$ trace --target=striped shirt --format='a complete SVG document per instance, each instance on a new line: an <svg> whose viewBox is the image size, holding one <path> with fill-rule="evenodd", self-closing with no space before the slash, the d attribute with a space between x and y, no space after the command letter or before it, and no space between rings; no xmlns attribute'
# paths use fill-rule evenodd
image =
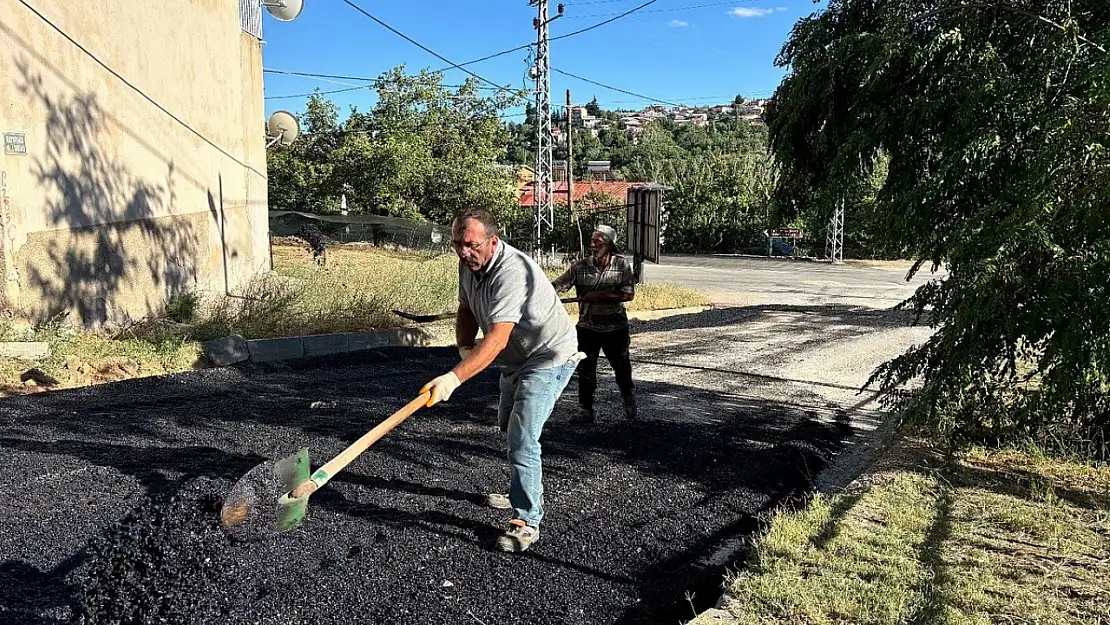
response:
<svg viewBox="0 0 1110 625"><path fill-rule="evenodd" d="M576 297L580 298L591 292L621 292L634 295L634 275L632 266L625 257L614 254L607 268L600 271L595 267L592 256L575 262L564 274L555 279L552 283L557 291L562 292L574 286L576 290ZM580 302L578 327L597 331L609 331L621 329L629 326L624 302L598 302L586 303Z"/></svg>

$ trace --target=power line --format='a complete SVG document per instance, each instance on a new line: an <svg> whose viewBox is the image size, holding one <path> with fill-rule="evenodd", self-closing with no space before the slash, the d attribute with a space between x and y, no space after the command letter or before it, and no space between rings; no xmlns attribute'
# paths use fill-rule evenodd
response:
<svg viewBox="0 0 1110 625"><path fill-rule="evenodd" d="M570 0L563 3L569 6L580 5L605 4L617 3L618 2L626 2L630 0Z"/></svg>
<svg viewBox="0 0 1110 625"><path fill-rule="evenodd" d="M269 100L288 99L293 99L307 97L314 95L328 95L371 88L370 84L365 86L358 86L326 91L316 91L307 93L287 95L267 96L263 99Z"/></svg>
<svg viewBox="0 0 1110 625"><path fill-rule="evenodd" d="M677 107L682 105L629 91L608 85L586 78L552 67L552 71L598 86L618 92L633 96L643 100L650 101Z"/></svg>
<svg viewBox="0 0 1110 625"><path fill-rule="evenodd" d="M615 21L640 10L658 1L659 0L649 0L649 1L607 20L603 21L580 30L550 38L548 42L572 37L587 32ZM438 70L440 72L455 68L461 68L502 56L527 49L533 46L533 42L504 50L470 61L458 64L454 64L450 67Z"/></svg>
<svg viewBox="0 0 1110 625"><path fill-rule="evenodd" d="M342 0L343 2L390 31L416 46L420 48L426 52L451 65L449 69L456 68L478 79L502 90L508 90L498 84L456 64L448 59L420 43L376 17L352 2L351 0Z"/></svg>
<svg viewBox="0 0 1110 625"><path fill-rule="evenodd" d="M340 89L308 92L299 94L265 96L266 100L293 99L315 95L328 95L372 88L376 85L363 85ZM673 99L685 102L711 100L730 100L734 96L727 95L673 97ZM630 100L607 100L608 104L621 104L638 103L647 101L656 102L661 101L654 98L644 97ZM748 91L743 89L739 91L749 96L769 96L774 94L774 90ZM442 85L446 87L458 87L455 85ZM363 79L367 81L376 79ZM489 87L481 87L485 89Z"/></svg>
<svg viewBox="0 0 1110 625"><path fill-rule="evenodd" d="M517 47L505 50L477 59L439 70L437 72L443 72L456 67L460 68L509 54L515 52L527 49L534 45L533 43L529 43Z"/></svg>
<svg viewBox="0 0 1110 625"><path fill-rule="evenodd" d="M629 15L638 11L657 2L659 0L650 0L634 8L619 14L612 18L592 25L583 29L566 34L551 38L550 41L554 41L571 37L587 32L605 25Z"/></svg>
<svg viewBox="0 0 1110 625"><path fill-rule="evenodd" d="M381 132L377 130L354 130L336 129L312 133L301 133L298 137L334 136L335 135L375 135ZM499 119L504 120L510 118L525 116L526 112L493 116Z"/></svg>
<svg viewBox="0 0 1110 625"><path fill-rule="evenodd" d="M297 72L264 67L263 72L268 73L294 76L299 77L317 79L327 82L331 82L335 79L361 81L373 83L378 83L382 82L382 78L374 78L358 76L351 76L306 72ZM503 87L492 87L479 85L474 88L482 90L501 90ZM465 85L443 84L440 87L449 88L461 88Z"/></svg>
<svg viewBox="0 0 1110 625"><path fill-rule="evenodd" d="M379 78L373 78L316 73L302 72L298 72L269 68L263 68L263 73L270 73L310 78L350 80L376 82L380 80Z"/></svg>
<svg viewBox="0 0 1110 625"><path fill-rule="evenodd" d="M750 4L752 0L730 0L732 1L718 2L680 7L676 7L643 11L642 13L674 12L721 6L734 6L742 4ZM567 16L572 19L581 19L601 17L617 14L615 13L607 13Z"/></svg>
<svg viewBox="0 0 1110 625"><path fill-rule="evenodd" d="M185 122L141 89L133 84L86 48L79 42L24 0L18 0L22 5L101 67L166 115L171 119L216 150L244 168L254 173L263 179L267 178L266 174L244 162L208 137Z"/></svg>
<svg viewBox="0 0 1110 625"><path fill-rule="evenodd" d="M508 49L466 62L456 64L416 42L362 9L348 0L342 0L349 5L395 33L447 63L449 67L437 70L433 73L442 73L451 69L459 69L494 86L477 88L482 89L488 89L505 90L505 88L465 69L466 66L472 65L530 48L535 43L529 43ZM263 73L273 73L311 78L366 81L375 83L381 79L374 78L306 72L296 72L265 68ZM619 14L612 18L573 32L550 38L551 41L567 38L590 31L639 11L659 0L651 0L634 8ZM591 4L586 1L578 4ZM443 85L448 88L456 86Z"/></svg>

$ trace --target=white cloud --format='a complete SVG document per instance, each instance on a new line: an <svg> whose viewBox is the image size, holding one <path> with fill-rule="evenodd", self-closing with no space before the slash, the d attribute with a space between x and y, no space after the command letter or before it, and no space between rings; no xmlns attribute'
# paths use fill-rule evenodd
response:
<svg viewBox="0 0 1110 625"><path fill-rule="evenodd" d="M674 27L688 27L690 24L687 22L679 20L672 20L669 22L669 26Z"/></svg>
<svg viewBox="0 0 1110 625"><path fill-rule="evenodd" d="M782 12L788 9L782 6L774 8L737 7L730 10L729 14L734 17L741 18L753 18L762 17L777 12Z"/></svg>

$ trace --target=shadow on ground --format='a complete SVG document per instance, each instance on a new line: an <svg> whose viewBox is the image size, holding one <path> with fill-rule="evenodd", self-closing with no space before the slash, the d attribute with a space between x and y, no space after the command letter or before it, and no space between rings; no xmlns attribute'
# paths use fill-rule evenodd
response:
<svg viewBox="0 0 1110 625"><path fill-rule="evenodd" d="M307 525L269 543L245 549L222 545L210 556L217 562L210 586L196 585L167 598L158 610L199 620L227 615L270 623L276 614L323 623L342 622L355 611L376 622L555 622L657 623L692 617L687 591L704 607L720 594L720 575L739 539L757 530L761 514L807 493L819 471L854 433L845 421L815 419L807 409L657 382L641 383L642 419L631 422L618 418L611 400L594 427L576 426L567 421L575 402L575 383L567 389L543 435L546 491L543 536L533 551L514 558L489 549L507 517L481 505L485 493L505 491L508 475L502 436L495 425L496 376L488 372L457 390L449 404L421 411L373 447L313 497ZM5 400L0 411L0 447L11 505L0 513L0 524L12 529L0 536L0 604L27 621L88 605L87 582L104 572L105 553L127 552L150 534L109 531L105 525L140 507L176 505L202 482L208 491L226 489L261 458L283 456L306 444L318 466L414 396L423 382L455 364L455 351L393 348L295 364L197 372ZM60 465L113 483L98 503L65 486L17 488L16 467L32 474L55 472ZM53 544L28 523L36 504L71 510L59 531L70 533L69 547ZM143 572L152 588L184 572L168 565ZM300 582L309 573L315 582L307 591ZM208 599L193 603L190 593L205 593ZM265 565L273 559L284 563L279 571Z"/></svg>
<svg viewBox="0 0 1110 625"><path fill-rule="evenodd" d="M677 315L646 321L632 321L632 333L653 332L710 328L762 321L771 316L782 313L793 315L798 319L782 328L787 331L838 328L854 328L859 332L865 332L870 329L914 326L915 315L912 311L834 304L806 305L766 304L762 305L715 307L700 312ZM926 324L928 319L922 319L916 325Z"/></svg>

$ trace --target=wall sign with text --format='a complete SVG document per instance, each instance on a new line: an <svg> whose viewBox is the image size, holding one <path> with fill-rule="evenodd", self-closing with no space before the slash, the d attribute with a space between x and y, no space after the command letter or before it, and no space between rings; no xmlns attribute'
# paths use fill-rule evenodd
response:
<svg viewBox="0 0 1110 625"><path fill-rule="evenodd" d="M26 138L25 133L5 132L3 136L4 142L4 155L23 155L27 154Z"/></svg>

